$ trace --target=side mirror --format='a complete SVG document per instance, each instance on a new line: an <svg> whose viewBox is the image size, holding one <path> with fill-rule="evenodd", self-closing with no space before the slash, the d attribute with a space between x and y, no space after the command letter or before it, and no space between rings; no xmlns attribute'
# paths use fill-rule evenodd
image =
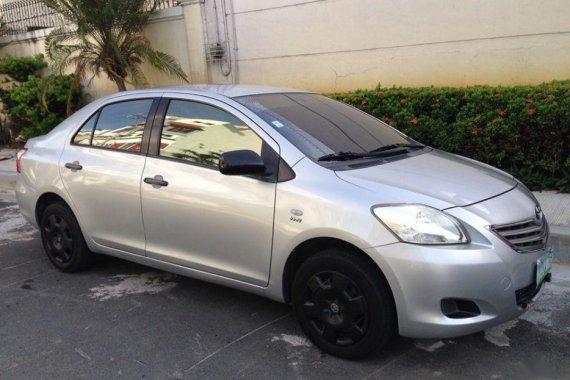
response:
<svg viewBox="0 0 570 380"><path fill-rule="evenodd" d="M261 157L256 153L250 150L237 150L223 153L220 155L218 167L220 172L225 175L259 175L266 172L266 167Z"/></svg>

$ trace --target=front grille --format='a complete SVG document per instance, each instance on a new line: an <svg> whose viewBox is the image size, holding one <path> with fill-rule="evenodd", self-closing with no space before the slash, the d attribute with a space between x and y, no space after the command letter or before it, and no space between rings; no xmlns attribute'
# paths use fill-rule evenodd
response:
<svg viewBox="0 0 570 380"><path fill-rule="evenodd" d="M540 217L536 219L530 219L515 223L491 226L490 229L505 241L515 250L520 253L523 253L537 250L544 249L547 243L549 233L548 229L548 225L544 216L540 215Z"/></svg>

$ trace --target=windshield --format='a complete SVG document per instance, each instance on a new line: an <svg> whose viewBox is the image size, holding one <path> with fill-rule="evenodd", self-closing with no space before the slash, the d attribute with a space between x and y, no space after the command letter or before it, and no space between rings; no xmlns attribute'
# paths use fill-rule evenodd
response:
<svg viewBox="0 0 570 380"><path fill-rule="evenodd" d="M386 146L397 146L414 144L414 141L386 124L354 108L321 95L301 93L282 93L280 94L266 94L240 97L235 99L254 112L285 137L307 156L316 161L324 157L329 161L337 156L343 159L356 159L371 156L365 154Z"/></svg>

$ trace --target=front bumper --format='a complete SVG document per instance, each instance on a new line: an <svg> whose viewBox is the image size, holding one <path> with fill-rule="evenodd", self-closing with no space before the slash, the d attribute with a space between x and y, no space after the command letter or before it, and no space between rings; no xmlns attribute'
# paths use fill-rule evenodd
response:
<svg viewBox="0 0 570 380"><path fill-rule="evenodd" d="M535 280L536 260L545 254L545 250L519 254L498 239L487 245L476 241L464 246L423 246L401 243L367 249L367 253L375 260L384 273L392 289L397 310L400 335L415 338L445 338L466 335L494 326L515 318L524 312L542 289L528 288ZM448 318L442 309L442 301L451 299L476 305L477 312L470 316ZM521 301L520 289L532 290L529 297Z"/></svg>

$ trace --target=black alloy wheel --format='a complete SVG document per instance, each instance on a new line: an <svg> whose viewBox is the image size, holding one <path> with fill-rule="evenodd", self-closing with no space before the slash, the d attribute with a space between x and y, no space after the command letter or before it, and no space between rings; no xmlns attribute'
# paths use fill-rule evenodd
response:
<svg viewBox="0 0 570 380"><path fill-rule="evenodd" d="M93 262L94 258L94 254L90 252L86 244L78 223L72 212L66 204L59 202L48 205L41 216L40 225L40 229L43 247L48 257L54 266L60 270L66 272L75 272L85 268Z"/></svg>
<svg viewBox="0 0 570 380"><path fill-rule="evenodd" d="M358 252L339 249L327 249L308 258L296 272L292 287L292 302L294 311L301 327L310 340L318 347L324 351L343 358L355 359L364 357L386 346L395 334L397 329L395 306L389 286L384 277L377 267Z"/></svg>
<svg viewBox="0 0 570 380"><path fill-rule="evenodd" d="M65 264L70 262L72 258L73 239L69 225L61 216L54 214L50 214L45 223L42 227L43 237L44 235L45 245L48 255L61 264Z"/></svg>
<svg viewBox="0 0 570 380"><path fill-rule="evenodd" d="M313 275L307 282L307 288L302 301L303 305L303 311L315 331L324 339L331 344L343 346L354 344L362 339L368 327L368 304L357 285L343 274L335 271L324 271Z"/></svg>

